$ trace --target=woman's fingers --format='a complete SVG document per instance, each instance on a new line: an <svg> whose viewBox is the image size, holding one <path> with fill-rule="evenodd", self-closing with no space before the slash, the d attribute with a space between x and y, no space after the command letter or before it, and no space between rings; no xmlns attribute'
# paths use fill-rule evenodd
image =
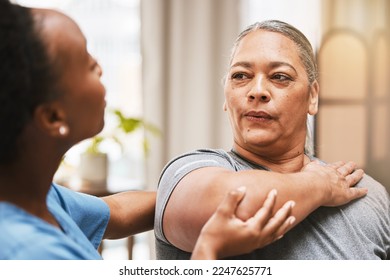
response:
<svg viewBox="0 0 390 280"><path fill-rule="evenodd" d="M343 166L345 163L344 161L338 161L336 162L335 162L327 164L329 166L335 169L337 169Z"/></svg>
<svg viewBox="0 0 390 280"><path fill-rule="evenodd" d="M345 163L340 166L339 165L336 169L342 176L346 176L350 174L355 170L357 166L355 162L350 161L346 163Z"/></svg>
<svg viewBox="0 0 390 280"><path fill-rule="evenodd" d="M357 184L362 178L364 174L364 171L361 169L357 169L350 174L346 176L346 180L349 185L351 187Z"/></svg>

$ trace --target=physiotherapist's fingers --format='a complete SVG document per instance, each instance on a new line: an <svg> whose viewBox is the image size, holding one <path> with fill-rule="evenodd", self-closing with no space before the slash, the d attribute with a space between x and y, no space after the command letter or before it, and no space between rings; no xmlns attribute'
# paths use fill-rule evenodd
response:
<svg viewBox="0 0 390 280"><path fill-rule="evenodd" d="M276 201L277 191L276 189L272 189L268 194L267 197L262 206L255 214L253 217L253 222L256 223L256 227L261 228L265 227L264 226L268 221L272 215L272 212Z"/></svg>
<svg viewBox="0 0 390 280"><path fill-rule="evenodd" d="M295 205L295 201L287 201L275 214L268 222L265 226L264 229L264 233L268 235L275 235L275 237L278 237L283 230L279 231L279 230L287 221L291 222L291 218L289 221L289 219L291 216L292 210ZM295 222L295 217L294 220Z"/></svg>
<svg viewBox="0 0 390 280"><path fill-rule="evenodd" d="M293 216L289 216L285 221L277 230L274 236L275 237L273 241L274 241L283 237L293 226L296 220L297 219Z"/></svg>
<svg viewBox="0 0 390 280"><path fill-rule="evenodd" d="M244 197L246 192L246 188L245 186L241 186L241 187L231 191L226 194L223 200L215 211L227 216L231 216L235 214L237 208L239 203L243 198Z"/></svg>

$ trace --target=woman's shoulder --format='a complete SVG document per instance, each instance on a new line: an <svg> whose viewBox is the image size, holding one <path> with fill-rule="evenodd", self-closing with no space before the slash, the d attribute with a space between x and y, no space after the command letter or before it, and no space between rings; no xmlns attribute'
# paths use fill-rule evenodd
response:
<svg viewBox="0 0 390 280"><path fill-rule="evenodd" d="M232 165L233 161L230 155L225 151L221 149L196 149L181 154L173 158L168 162L163 170L164 172L168 169L176 168L180 168L184 166L196 165L203 166L228 166Z"/></svg>
<svg viewBox="0 0 390 280"><path fill-rule="evenodd" d="M201 149L195 149L184 153L174 158L173 160L188 157L193 156L210 158L211 157L215 157L230 158L230 157L229 153L222 149L217 149L203 148Z"/></svg>
<svg viewBox="0 0 390 280"><path fill-rule="evenodd" d="M384 185L383 185L378 181L366 173L360 181L359 181L355 187L363 187L368 189L368 191L367 196L370 197L381 200L389 205L390 205L390 200L389 189L388 191Z"/></svg>
<svg viewBox="0 0 390 280"><path fill-rule="evenodd" d="M226 151L222 149L209 149L198 149L187 152L175 157L165 166L164 170L176 166L179 168L188 164L199 164L202 166L218 166L227 168L233 170L238 171L242 170L255 169L267 170L267 168L261 166L249 161L234 151Z"/></svg>

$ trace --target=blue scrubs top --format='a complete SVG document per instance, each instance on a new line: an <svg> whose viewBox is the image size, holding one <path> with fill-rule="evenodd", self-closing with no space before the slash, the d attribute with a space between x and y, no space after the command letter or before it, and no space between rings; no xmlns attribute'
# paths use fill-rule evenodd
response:
<svg viewBox="0 0 390 280"><path fill-rule="evenodd" d="M101 199L96 197L81 193L75 192L64 187L59 186L53 183L49 191L47 198L47 202L48 208L61 227L61 229L55 227L43 220L26 212L22 209L12 204L5 202L0 202L0 259L17 259L28 260L33 259L44 260L55 259L59 260L64 259L102 259L97 250L107 226L110 214L108 205Z"/></svg>

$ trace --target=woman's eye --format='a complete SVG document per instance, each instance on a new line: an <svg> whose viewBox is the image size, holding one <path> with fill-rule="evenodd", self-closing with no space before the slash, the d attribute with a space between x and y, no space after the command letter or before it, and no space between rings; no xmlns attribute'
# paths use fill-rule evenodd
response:
<svg viewBox="0 0 390 280"><path fill-rule="evenodd" d="M289 76L282 74L276 74L272 76L272 80L273 79L277 81L283 82L287 81L291 81L292 80Z"/></svg>
<svg viewBox="0 0 390 280"><path fill-rule="evenodd" d="M235 73L231 75L231 79L234 80L243 80L248 78L248 76L244 73Z"/></svg>

